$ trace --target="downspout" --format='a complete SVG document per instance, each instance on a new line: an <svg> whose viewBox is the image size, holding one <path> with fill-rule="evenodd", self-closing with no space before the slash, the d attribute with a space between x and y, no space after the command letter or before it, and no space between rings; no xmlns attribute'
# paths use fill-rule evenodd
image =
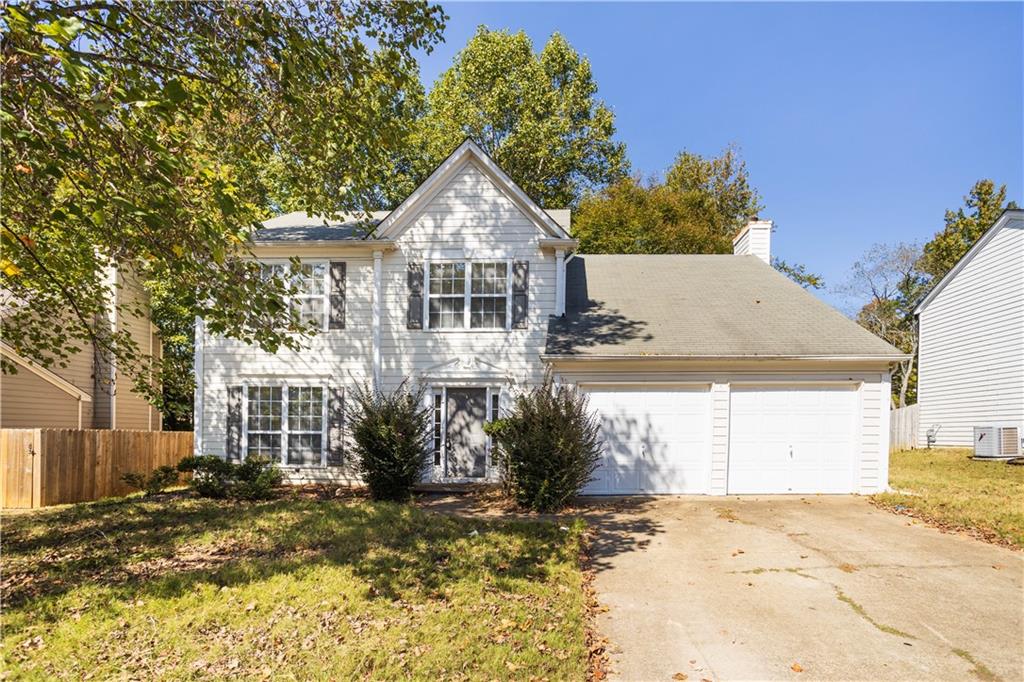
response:
<svg viewBox="0 0 1024 682"><path fill-rule="evenodd" d="M555 315L559 317L564 316L565 312L565 287L566 289L565 253L565 249L556 249L556 292Z"/></svg>

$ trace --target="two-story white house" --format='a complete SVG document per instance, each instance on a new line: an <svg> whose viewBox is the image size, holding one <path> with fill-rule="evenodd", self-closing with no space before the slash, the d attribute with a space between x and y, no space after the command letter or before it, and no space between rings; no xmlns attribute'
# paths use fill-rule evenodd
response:
<svg viewBox="0 0 1024 682"><path fill-rule="evenodd" d="M387 392L406 380L425 388L434 423L431 481L476 482L496 476L483 424L508 408L515 393L541 381L546 371L586 392L601 421L606 455L588 492L603 494L660 493L870 493L887 488L889 367L901 354L769 267L772 223L753 221L735 238L735 255L623 256L578 254L567 210L542 210L474 143L466 141L396 210L375 215L376 226L369 237L353 223L328 224L300 213L268 220L253 242L254 256L270 264L301 257L304 276L303 312L324 326L305 351L270 353L205 333L199 320L196 338L196 450L237 459L254 452L278 460L291 480L354 481L346 422L346 393L364 382Z"/></svg>
<svg viewBox="0 0 1024 682"><path fill-rule="evenodd" d="M1007 210L978 240L956 265L937 283L915 309L919 325L919 366L918 371L919 445L927 445L930 432L934 445L968 447L975 444L975 427L1001 427L999 442L989 451L992 455L1013 456L1024 446L1024 266L1024 210Z"/></svg>

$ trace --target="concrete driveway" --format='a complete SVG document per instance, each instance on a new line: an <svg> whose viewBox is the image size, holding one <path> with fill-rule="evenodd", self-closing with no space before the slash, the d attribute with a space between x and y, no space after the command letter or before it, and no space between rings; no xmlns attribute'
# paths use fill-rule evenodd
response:
<svg viewBox="0 0 1024 682"><path fill-rule="evenodd" d="M594 549L598 598L609 609L599 617L599 627L611 642L613 678L629 680L669 680L678 672L692 680L840 679L845 680L1023 680L1024 672L1024 555L961 536L947 534L872 507L866 499L856 497L678 498L591 500L590 519L597 527Z"/></svg>

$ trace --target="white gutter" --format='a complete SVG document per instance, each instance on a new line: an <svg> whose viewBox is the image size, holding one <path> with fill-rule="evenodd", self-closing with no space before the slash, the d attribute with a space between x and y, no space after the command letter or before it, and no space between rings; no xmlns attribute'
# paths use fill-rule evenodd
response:
<svg viewBox="0 0 1024 682"><path fill-rule="evenodd" d="M809 360L832 361L870 361L875 360L898 361L906 360L910 355L862 356L804 355L578 355L572 356L562 355L542 354L541 359L548 361L626 360L773 360Z"/></svg>

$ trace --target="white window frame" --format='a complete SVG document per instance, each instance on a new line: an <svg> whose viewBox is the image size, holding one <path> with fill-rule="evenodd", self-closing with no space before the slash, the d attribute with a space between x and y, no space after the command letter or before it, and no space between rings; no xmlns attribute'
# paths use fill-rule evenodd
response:
<svg viewBox="0 0 1024 682"><path fill-rule="evenodd" d="M513 258L437 258L424 261L423 306L423 329L438 332L455 332L470 331L474 333L481 332L506 332L511 330L512 314ZM472 268L474 264L492 264L501 263L506 264L505 319L505 327L471 327L472 287ZM430 294L430 265L435 264L450 264L448 263L464 264L463 323L462 327L431 327L430 322L430 301L432 296L438 298L453 298L453 295ZM499 294L479 294L476 296L499 298Z"/></svg>
<svg viewBox="0 0 1024 682"><path fill-rule="evenodd" d="M331 284L330 269L330 261L325 259L301 259L299 265L324 266L323 283L323 294L303 294L295 296L285 295L284 300L286 310L291 311L293 299L312 299L321 298L323 302L322 308L323 312L319 331L325 331L329 329ZM291 267L292 263L289 259L261 259L257 262L262 266L280 266Z"/></svg>
<svg viewBox="0 0 1024 682"><path fill-rule="evenodd" d="M276 465L281 468L296 469L313 467L320 468L327 467L328 434L329 428L328 419L329 387L325 382L309 381L286 381L263 380L243 383L242 448L243 457L248 457L249 432L249 389L265 387L281 388L282 398L281 430L277 432L271 431L253 431L258 434L269 433L279 433L281 437L281 452ZM290 387L321 388L321 436L320 463L311 465L305 464L288 464L288 439L290 431L288 422L289 410L288 392ZM300 431L296 435L316 434L316 431Z"/></svg>

